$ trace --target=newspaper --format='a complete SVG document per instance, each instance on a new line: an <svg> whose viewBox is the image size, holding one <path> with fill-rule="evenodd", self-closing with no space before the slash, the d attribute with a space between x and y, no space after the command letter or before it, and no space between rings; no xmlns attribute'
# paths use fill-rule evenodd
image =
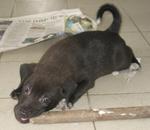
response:
<svg viewBox="0 0 150 130"><path fill-rule="evenodd" d="M84 15L80 10L81 9L65 9L67 10L56 11L45 13L33 15L19 17L9 18L0 18L0 52L2 52L19 48L38 43L45 40L54 38L64 34L65 33L75 34L78 33L89 30L95 30L97 27L95 21L90 18Z"/></svg>

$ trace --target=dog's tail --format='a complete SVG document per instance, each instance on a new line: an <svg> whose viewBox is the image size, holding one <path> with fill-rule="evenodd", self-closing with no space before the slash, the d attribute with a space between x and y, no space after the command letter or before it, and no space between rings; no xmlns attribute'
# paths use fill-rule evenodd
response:
<svg viewBox="0 0 150 130"><path fill-rule="evenodd" d="M113 21L111 25L110 26L106 31L111 31L112 32L119 33L120 28L121 24L121 16L118 9L113 5L111 4L106 4L102 6L101 6L97 12L97 21L100 21L101 20L103 15L105 11L110 11L112 13L113 17Z"/></svg>

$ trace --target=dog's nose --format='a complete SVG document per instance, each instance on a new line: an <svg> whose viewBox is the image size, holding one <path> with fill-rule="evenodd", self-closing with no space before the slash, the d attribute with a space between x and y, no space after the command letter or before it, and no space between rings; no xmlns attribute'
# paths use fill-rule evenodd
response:
<svg viewBox="0 0 150 130"><path fill-rule="evenodd" d="M23 115L21 116L26 117L31 114L31 109L29 107L25 106L20 106L18 109L20 115Z"/></svg>
<svg viewBox="0 0 150 130"><path fill-rule="evenodd" d="M25 111L21 110L20 113L23 117L26 117L27 115Z"/></svg>

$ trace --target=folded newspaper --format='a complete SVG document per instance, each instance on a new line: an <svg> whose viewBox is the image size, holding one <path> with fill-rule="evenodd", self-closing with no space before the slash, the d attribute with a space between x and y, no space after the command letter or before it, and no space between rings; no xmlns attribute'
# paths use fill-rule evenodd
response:
<svg viewBox="0 0 150 130"><path fill-rule="evenodd" d="M37 43L38 43L45 40L54 38L64 34L65 33L75 34L78 33L85 31L91 30L95 30L97 27L95 21L90 18L89 17L84 15L79 9L65 9L67 10L56 11L40 14L26 16L10 18L0 18L0 52L2 52L15 49L20 48Z"/></svg>

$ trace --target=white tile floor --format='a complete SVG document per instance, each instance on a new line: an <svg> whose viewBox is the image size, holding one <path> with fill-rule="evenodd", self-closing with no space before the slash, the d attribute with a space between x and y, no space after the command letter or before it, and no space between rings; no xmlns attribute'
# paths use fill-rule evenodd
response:
<svg viewBox="0 0 150 130"><path fill-rule="evenodd" d="M123 19L123 23L121 29L121 36L124 38L128 45L132 47L137 57L140 57L142 62L142 70L136 74L134 78L127 82L127 73L122 73L117 76L108 75L97 80L94 88L89 91L88 95L84 95L75 105L74 109L89 108L115 107L130 106L139 105L137 106L146 105L150 105L150 86L149 88L150 80L149 82L150 72L149 68L150 64L150 7L149 9L150 1L148 0L0 0L0 17L8 17L25 15L38 13L65 8L73 8L80 7L82 11L93 18L95 18L96 11L100 5L107 2L115 4L120 10L122 14ZM31 124L23 125L17 122L14 116L13 108L16 102L9 97L10 92L15 88L16 88L20 80L19 75L19 64L27 62L35 62L39 60L39 59L49 46L49 42L45 42L45 43L32 46L21 49L0 54L0 105L0 130L37 130L41 129L48 130L110 130L148 130L150 126L150 119L127 120L123 121L112 121L81 123L64 124L44 125L33 125ZM111 16L107 13L100 29L104 29L110 22Z"/></svg>

